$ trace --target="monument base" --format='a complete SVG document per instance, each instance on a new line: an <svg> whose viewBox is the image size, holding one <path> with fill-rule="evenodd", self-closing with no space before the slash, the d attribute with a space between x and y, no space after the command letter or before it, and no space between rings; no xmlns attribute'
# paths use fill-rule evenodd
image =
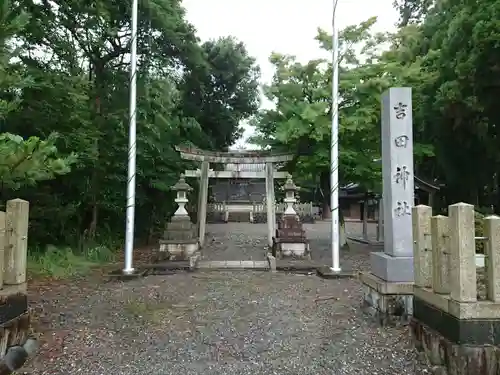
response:
<svg viewBox="0 0 500 375"><path fill-rule="evenodd" d="M277 259L289 258L298 259L310 259L311 255L308 241L305 239L295 238L297 239L289 238L273 238L272 255Z"/></svg>
<svg viewBox="0 0 500 375"><path fill-rule="evenodd" d="M190 260L193 255L199 250L199 244L197 240L160 240L159 258L158 261L171 260Z"/></svg>
<svg viewBox="0 0 500 375"><path fill-rule="evenodd" d="M500 368L500 347L492 344L490 339L492 335L489 332L483 336L488 339L486 344L482 341L470 342L465 341L458 343L427 325L419 319L412 318L410 325L413 342L422 359L433 368L433 374L446 375L497 375ZM476 325L468 332L473 332L476 339L480 339L477 327L483 324L472 321L470 325ZM460 323L456 323L453 328L459 327ZM440 324L445 325L443 320ZM465 322L464 325L470 322Z"/></svg>
<svg viewBox="0 0 500 375"><path fill-rule="evenodd" d="M309 243L307 239L301 222L296 214L284 214L278 221L278 227L276 230L276 235L273 239L273 246L272 255L278 259L285 258L289 258L302 259L306 258L310 259L310 252Z"/></svg>
<svg viewBox="0 0 500 375"><path fill-rule="evenodd" d="M389 255L384 252L372 252L370 255L371 270L373 274L380 278L389 282L394 282L413 283L414 279L413 270L413 257L396 257Z"/></svg>
<svg viewBox="0 0 500 375"><path fill-rule="evenodd" d="M406 322L413 313L413 282L389 282L384 280L369 272L365 272L360 275L360 279L363 285L363 305L365 311L376 318L381 325L393 324L401 321Z"/></svg>
<svg viewBox="0 0 500 375"><path fill-rule="evenodd" d="M296 257L301 258L307 255L308 253L309 247L308 243L304 242L300 243L296 242L281 242L280 245L281 255L285 257Z"/></svg>

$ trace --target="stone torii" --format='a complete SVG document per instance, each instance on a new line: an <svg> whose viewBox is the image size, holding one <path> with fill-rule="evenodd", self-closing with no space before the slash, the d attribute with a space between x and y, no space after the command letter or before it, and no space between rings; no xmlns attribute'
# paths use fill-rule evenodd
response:
<svg viewBox="0 0 500 375"><path fill-rule="evenodd" d="M295 154L274 154L268 151L249 151L225 152L215 152L177 146L174 148L179 152L182 159L201 162L201 167L199 171L187 171L186 177L200 177L200 188L198 200L198 214L199 240L200 246L203 246L206 232L206 221L208 197L208 183L210 177L231 178L235 177L244 178L255 178L263 177L266 181L266 202L275 202L274 185L274 178L286 178L287 173L279 172L274 171L273 164L278 163L287 162L293 160ZM231 164L265 164L265 172L249 171L210 171L209 168L210 163ZM275 204L267 204L268 241L268 245L272 247L276 223Z"/></svg>

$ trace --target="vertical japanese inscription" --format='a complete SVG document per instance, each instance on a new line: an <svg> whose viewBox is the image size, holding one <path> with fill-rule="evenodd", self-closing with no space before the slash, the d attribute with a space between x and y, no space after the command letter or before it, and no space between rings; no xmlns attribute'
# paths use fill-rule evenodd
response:
<svg viewBox="0 0 500 375"><path fill-rule="evenodd" d="M411 88L400 87L391 88L383 94L382 103L382 125L381 129L382 141L383 196L384 227L384 252L388 255L395 257L411 257L413 253L412 230L412 218L414 174L413 160L412 127L412 109Z"/></svg>
<svg viewBox="0 0 500 375"><path fill-rule="evenodd" d="M400 167L396 167L396 172L394 176L395 182L397 184L401 184L403 185L403 189L406 190L407 185L410 175L409 168L404 165Z"/></svg>
<svg viewBox="0 0 500 375"><path fill-rule="evenodd" d="M396 172L393 177L394 177L394 184L401 184L404 190L406 190L410 176L410 168L405 165L396 167ZM401 217L407 215L411 215L411 205L405 200L399 200L395 202L395 207L394 211L397 217ZM405 119L407 115L408 105L402 102L398 102L393 108L395 112L395 116L397 120ZM403 148L407 148L409 141L409 137L404 134L394 138L394 143L397 149Z"/></svg>
<svg viewBox="0 0 500 375"><path fill-rule="evenodd" d="M406 201L397 201L396 203L396 207L394 210L396 216L400 217L406 215L411 215L411 208L410 204Z"/></svg>
<svg viewBox="0 0 500 375"><path fill-rule="evenodd" d="M409 140L409 137L405 135L403 135L396 137L394 140L395 146L399 148L406 148Z"/></svg>
<svg viewBox="0 0 500 375"><path fill-rule="evenodd" d="M404 119L407 115L407 111L408 105L401 102L399 102L394 108L396 114L396 118L399 120Z"/></svg>

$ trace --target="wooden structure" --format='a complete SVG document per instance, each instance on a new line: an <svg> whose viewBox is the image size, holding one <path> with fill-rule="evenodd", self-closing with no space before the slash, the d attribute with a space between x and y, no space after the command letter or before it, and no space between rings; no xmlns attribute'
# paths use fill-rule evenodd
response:
<svg viewBox="0 0 500 375"><path fill-rule="evenodd" d="M21 367L29 356L37 350L36 340L29 337L30 327L30 314L28 309L27 288L27 252L28 230L29 202L19 199L7 201L6 212L0 212L0 328L0 375L9 374Z"/></svg>
<svg viewBox="0 0 500 375"><path fill-rule="evenodd" d="M352 183L340 188L339 193L339 203L344 219L348 220L375 221L379 219L379 206L378 201L380 198L377 194L365 191L357 184ZM414 175L415 199L415 204L425 204L432 207L436 195L441 189L437 184L428 182Z"/></svg>
<svg viewBox="0 0 500 375"><path fill-rule="evenodd" d="M484 237L475 237L474 206L462 202L449 206L449 216L432 216L432 209L428 206L419 205L413 208L414 272L412 333L418 349L424 352L432 365L439 369L439 374L484 375L497 375L500 369L500 303L500 217L492 216L484 218ZM480 269L476 263L475 241L485 241L485 267Z"/></svg>
<svg viewBox="0 0 500 375"><path fill-rule="evenodd" d="M250 203L249 205L243 206L234 204L230 205L224 202L222 203L209 203L207 211L209 213L219 213L224 217L228 217L231 210L240 209L248 209L250 223L264 223L268 221L260 219L265 217L267 210L267 203ZM311 202L306 203L298 203L294 204L294 208L303 223L313 223L319 214L319 209ZM277 215L283 214L285 210L285 203L277 203L275 206L275 211ZM229 221L226 219L221 221L223 222Z"/></svg>
<svg viewBox="0 0 500 375"><path fill-rule="evenodd" d="M255 164L226 164L223 170L209 170L209 192L208 201L210 202L207 212L207 222L213 223L230 222L258 222L263 223L267 222L266 217L266 180L265 163ZM202 172L199 170L189 170L185 172L186 176L195 177L199 177ZM282 179L286 178L286 172L274 171L274 179ZM265 211L261 212L257 210L260 206L264 206Z"/></svg>

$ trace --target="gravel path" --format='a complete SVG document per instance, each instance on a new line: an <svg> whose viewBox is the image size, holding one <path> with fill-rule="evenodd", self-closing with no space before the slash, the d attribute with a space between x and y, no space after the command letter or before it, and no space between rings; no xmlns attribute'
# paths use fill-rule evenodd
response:
<svg viewBox="0 0 500 375"><path fill-rule="evenodd" d="M262 261L266 260L267 236L267 224L231 223L225 224L210 224L207 228L207 242L208 248L203 253L203 259L211 261L221 261L225 260L229 261L244 260Z"/></svg>
<svg viewBox="0 0 500 375"><path fill-rule="evenodd" d="M39 317L39 327L44 330L44 345L40 354L25 370L30 375L48 374L179 375L204 374L300 375L344 374L397 375L416 374L415 359L409 343L406 327L380 328L360 311L361 295L359 282L355 280L324 280L314 276L280 273L239 271L235 272L181 273L165 276L153 276L125 283L76 282L69 284L40 286L32 297ZM350 257L359 258L356 264L363 265L368 252L359 248ZM316 299L325 296L332 297L326 300ZM243 234L237 236L243 241Z"/></svg>

